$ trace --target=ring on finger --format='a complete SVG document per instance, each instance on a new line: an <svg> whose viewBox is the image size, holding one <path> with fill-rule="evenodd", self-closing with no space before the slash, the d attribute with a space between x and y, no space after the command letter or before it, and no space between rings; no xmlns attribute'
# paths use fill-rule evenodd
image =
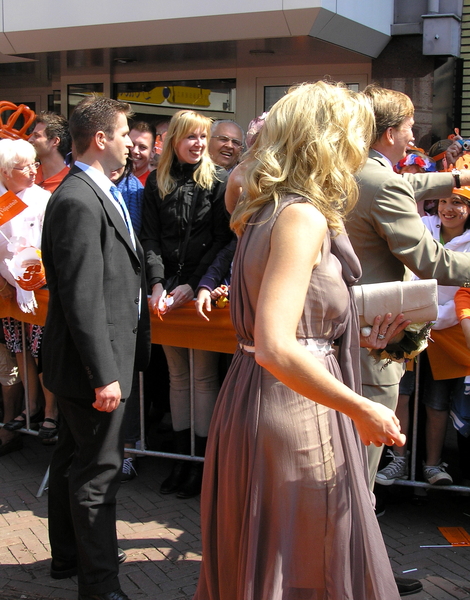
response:
<svg viewBox="0 0 470 600"><path fill-rule="evenodd" d="M381 340L385 339L386 335L381 333L378 333L377 336L377 338Z"/></svg>

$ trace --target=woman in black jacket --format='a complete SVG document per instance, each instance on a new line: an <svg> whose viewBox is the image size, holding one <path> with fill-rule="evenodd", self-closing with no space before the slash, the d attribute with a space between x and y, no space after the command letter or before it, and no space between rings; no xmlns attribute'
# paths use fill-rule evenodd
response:
<svg viewBox="0 0 470 600"><path fill-rule="evenodd" d="M227 174L212 163L207 150L211 120L191 110L183 110L176 113L171 120L157 170L149 176L145 189L141 240L146 256L147 276L151 290L150 306L156 313L164 290L172 293L173 304L165 310L173 310L193 299L199 282L219 251L231 240L224 200ZM177 454L190 454L190 406L189 351L183 348L164 346L170 374L170 403ZM195 413L196 454L203 457L211 416L219 388L218 375L218 354L206 351L194 350ZM187 498L199 494L202 475L202 463L176 461L170 476L161 484L161 493L177 492L178 497Z"/></svg>

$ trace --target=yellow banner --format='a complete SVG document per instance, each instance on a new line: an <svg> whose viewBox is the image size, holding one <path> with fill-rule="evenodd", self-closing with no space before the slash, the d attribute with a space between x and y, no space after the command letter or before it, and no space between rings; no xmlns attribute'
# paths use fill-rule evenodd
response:
<svg viewBox="0 0 470 600"><path fill-rule="evenodd" d="M165 87L156 87L149 91L141 92L124 92L118 94L118 99L122 101L135 103L160 105L166 100L171 104L189 106L199 106L210 107L210 102L209 97L212 90L199 88L183 86L169 86Z"/></svg>

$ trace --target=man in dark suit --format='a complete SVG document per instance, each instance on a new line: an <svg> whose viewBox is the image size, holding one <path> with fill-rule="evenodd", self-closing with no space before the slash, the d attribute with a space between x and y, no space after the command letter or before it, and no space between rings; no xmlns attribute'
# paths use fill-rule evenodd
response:
<svg viewBox="0 0 470 600"><path fill-rule="evenodd" d="M49 531L52 555L51 574L55 578L67 577L78 572L79 600L129 600L120 587L118 577L118 552L116 535L115 498L119 485L123 454L123 401L130 392L134 366L140 370L146 367L150 350L149 319L141 248L133 233L128 214L118 193L109 179L111 172L125 165L132 143L128 135L127 117L130 111L129 104L101 97L91 97L83 100L76 108L70 120L70 129L77 159L74 167L50 200L46 212L43 231L42 252L50 294L49 307L43 342L44 384L57 396L62 419L57 447L51 462L49 496Z"/></svg>

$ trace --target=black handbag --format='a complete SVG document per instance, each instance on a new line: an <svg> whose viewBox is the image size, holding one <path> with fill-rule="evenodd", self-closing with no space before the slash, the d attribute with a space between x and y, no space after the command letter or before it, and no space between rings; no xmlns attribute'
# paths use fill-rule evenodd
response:
<svg viewBox="0 0 470 600"><path fill-rule="evenodd" d="M179 285L186 254L187 248L192 227L198 195L200 189L196 184L194 191L191 204L188 224L185 236L181 250L179 253L179 257L178 268L176 274L171 276L165 280L164 288L168 295Z"/></svg>

